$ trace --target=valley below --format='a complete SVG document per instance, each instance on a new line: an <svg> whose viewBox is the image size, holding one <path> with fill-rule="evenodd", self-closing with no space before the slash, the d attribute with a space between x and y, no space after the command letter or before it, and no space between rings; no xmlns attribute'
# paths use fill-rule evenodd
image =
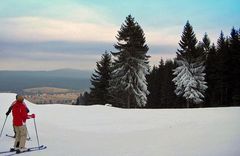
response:
<svg viewBox="0 0 240 156"><path fill-rule="evenodd" d="M78 97L81 96L81 91L67 89L50 87L41 87L37 88L34 88L24 89L23 92L24 97L29 101L36 104L51 104L55 103L62 104L75 104Z"/></svg>

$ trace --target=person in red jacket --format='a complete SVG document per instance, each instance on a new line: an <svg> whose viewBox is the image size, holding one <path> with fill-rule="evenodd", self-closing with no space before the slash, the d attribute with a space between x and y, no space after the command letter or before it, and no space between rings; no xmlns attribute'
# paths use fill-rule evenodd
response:
<svg viewBox="0 0 240 156"><path fill-rule="evenodd" d="M23 96L19 95L17 98L16 102L14 103L12 107L13 123L14 128L16 132L16 136L14 146L15 147L10 150L18 150L21 152L23 152L27 150L27 149L25 146L27 135L26 120L31 118L35 118L35 114L29 115L27 113L27 108L25 104L23 103L24 99Z"/></svg>
<svg viewBox="0 0 240 156"><path fill-rule="evenodd" d="M19 95L16 95L16 99L11 105L6 113L6 117L7 116L11 113L13 105L17 102L17 99ZM14 128L14 125L13 127L14 135L14 139L16 136L16 132ZM27 113L29 113L30 112L25 103L23 102L27 109Z"/></svg>

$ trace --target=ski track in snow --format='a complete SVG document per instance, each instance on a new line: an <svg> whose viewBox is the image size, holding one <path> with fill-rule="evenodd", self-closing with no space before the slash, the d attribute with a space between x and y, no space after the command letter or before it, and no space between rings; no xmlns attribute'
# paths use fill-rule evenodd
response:
<svg viewBox="0 0 240 156"><path fill-rule="evenodd" d="M52 105L36 105L26 101L31 113L35 113L40 143L49 146L46 150L29 153L25 153L20 155L53 156L53 155L62 156L159 156L240 156L240 107L216 108L186 109L123 109L98 105L90 106L80 106L60 105L56 104ZM14 139L4 136L7 134L13 135L12 124L12 116L9 114L0 142L0 151L4 151L13 146ZM1 129L5 119L5 114L8 108L15 98L16 94L6 93L0 93L0 123ZM34 126L34 121L31 119L27 121L27 127L32 141L27 141L26 147L37 146L37 141Z"/></svg>

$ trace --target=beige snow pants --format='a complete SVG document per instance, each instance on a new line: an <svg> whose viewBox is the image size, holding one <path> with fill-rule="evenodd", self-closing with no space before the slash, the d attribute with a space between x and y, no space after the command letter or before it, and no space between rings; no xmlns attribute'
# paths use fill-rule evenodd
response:
<svg viewBox="0 0 240 156"><path fill-rule="evenodd" d="M14 147L16 147L19 141L19 148L25 148L26 141L27 135L27 130L26 125L22 125L24 126L14 126L14 128L16 132L16 136L15 140Z"/></svg>

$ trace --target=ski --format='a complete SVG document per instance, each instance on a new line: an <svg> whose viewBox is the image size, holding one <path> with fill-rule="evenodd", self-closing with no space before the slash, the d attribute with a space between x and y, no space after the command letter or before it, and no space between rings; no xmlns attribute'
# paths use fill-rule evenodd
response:
<svg viewBox="0 0 240 156"><path fill-rule="evenodd" d="M0 154L5 154L9 153L16 152L15 150L13 151L7 150L9 151L4 151L0 152Z"/></svg>
<svg viewBox="0 0 240 156"><path fill-rule="evenodd" d="M23 153L36 151L41 150L43 150L47 148L48 147L44 145L40 145L42 146L31 147L27 149L27 151L22 152L18 153L18 151L14 150L16 151L6 151L0 152L0 154L9 154L5 156L11 156L16 154L20 154Z"/></svg>
<svg viewBox="0 0 240 156"><path fill-rule="evenodd" d="M11 148L10 150L5 151L1 151L0 154L3 154L15 152L17 151Z"/></svg>
<svg viewBox="0 0 240 156"><path fill-rule="evenodd" d="M15 137L11 135L6 134L7 137L14 138L15 140ZM31 141L31 138L29 137L28 136L27 141Z"/></svg>
<svg viewBox="0 0 240 156"><path fill-rule="evenodd" d="M16 152L16 150L10 150L12 149L9 150L0 152L0 154L5 154L9 153Z"/></svg>
<svg viewBox="0 0 240 156"><path fill-rule="evenodd" d="M42 145L40 146L28 148L28 150L23 152L17 151L15 151L15 152L8 155L5 156L13 156L17 154L19 154L31 152L42 150L46 149L48 147L46 146Z"/></svg>

